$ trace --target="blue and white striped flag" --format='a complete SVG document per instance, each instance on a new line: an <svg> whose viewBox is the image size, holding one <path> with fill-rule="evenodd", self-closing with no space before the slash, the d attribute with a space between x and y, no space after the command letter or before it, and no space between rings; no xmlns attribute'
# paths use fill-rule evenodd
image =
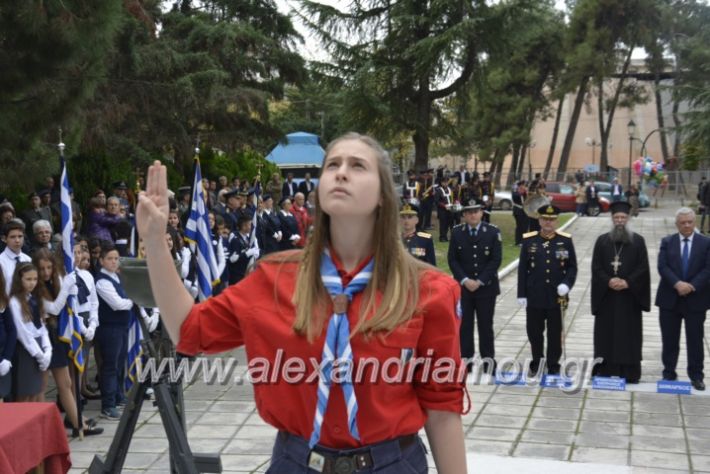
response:
<svg viewBox="0 0 710 474"><path fill-rule="evenodd" d="M65 306L59 316L59 339L70 345L69 355L78 370L83 372L84 368L83 351L83 340L79 331L82 326L79 316L76 311L76 299L75 295L69 295ZM67 173L66 163L63 157L60 157L61 171L60 203L61 215L62 250L66 274L74 272L74 257L73 248L74 244L73 227L73 219L70 195L70 188Z"/></svg>
<svg viewBox="0 0 710 474"><path fill-rule="evenodd" d="M258 219L258 200L261 193L260 187L260 183L258 180L254 188L254 211L252 219L252 225L249 242L249 248L253 248L256 246L258 249L258 244L256 234ZM252 265L255 259L255 256L251 256L248 266Z"/></svg>
<svg viewBox="0 0 710 474"><path fill-rule="evenodd" d="M130 390L137 378L137 368L143 353L141 344L142 336L142 332L139 320L138 308L135 306L130 312L130 319L128 335L126 366L124 384L126 392Z"/></svg>
<svg viewBox="0 0 710 474"><path fill-rule="evenodd" d="M202 179L199 158L195 156L195 171L192 192L192 205L185 231L185 239L192 247L197 262L196 275L198 286L198 300L203 301L212 296L212 288L220 282L220 275L213 247L204 192L202 186Z"/></svg>

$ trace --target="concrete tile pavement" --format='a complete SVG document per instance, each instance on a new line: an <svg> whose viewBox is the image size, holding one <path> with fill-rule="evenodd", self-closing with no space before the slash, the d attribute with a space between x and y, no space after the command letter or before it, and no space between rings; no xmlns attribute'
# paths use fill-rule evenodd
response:
<svg viewBox="0 0 710 474"><path fill-rule="evenodd" d="M710 471L710 397L700 395L680 396L633 391L617 392L586 389L570 394L557 389L519 386L469 384L473 407L463 418L470 471L501 472L635 472ZM185 401L189 439L194 452L221 452L225 472L264 472L268 466L275 430L262 422L256 413L251 387L247 385L208 386L200 381L185 388ZM610 221L607 215L597 218L578 218L570 228L577 252L579 269L578 281L571 292L566 322L568 357L591 357L593 318L590 311L590 272L592 247L597 236L609 229ZM525 333L525 313L516 304L516 272L512 273L502 280L495 321L497 356L524 360L531 353ZM124 472L163 473L169 470L166 439L155 408L146 402ZM674 205L666 203L662 208L645 211L632 222L635 230L645 237L649 252L654 296L659 277L655 269L659 242L662 237L674 231ZM642 380L648 388L659 379L662 367L660 360L661 342L656 307L644 315L644 355ZM101 436L71 441L73 472L84 472L95 453L106 453L117 423L101 422L107 431ZM683 342L677 371L683 375L686 362ZM230 353L245 367L244 350L237 350ZM97 415L95 402L91 403L88 414ZM709 351L706 342L706 365Z"/></svg>

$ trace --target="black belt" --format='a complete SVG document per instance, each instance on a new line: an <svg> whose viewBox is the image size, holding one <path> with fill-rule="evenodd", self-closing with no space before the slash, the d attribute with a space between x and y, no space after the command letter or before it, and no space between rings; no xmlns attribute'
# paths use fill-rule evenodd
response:
<svg viewBox="0 0 710 474"><path fill-rule="evenodd" d="M374 463L370 452L370 448L365 447L363 448L351 450L348 455L336 455L332 453L320 451L316 448L310 452L308 460L308 467L324 474L351 474L361 470L373 467ZM418 436L417 434L411 434L397 438L400 450L403 451L415 443ZM286 441L291 435L286 432L282 431L278 434Z"/></svg>

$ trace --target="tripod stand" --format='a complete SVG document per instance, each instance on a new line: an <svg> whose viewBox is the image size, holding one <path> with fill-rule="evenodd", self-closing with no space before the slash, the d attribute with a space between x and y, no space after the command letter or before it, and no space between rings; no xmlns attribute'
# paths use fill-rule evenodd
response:
<svg viewBox="0 0 710 474"><path fill-rule="evenodd" d="M217 473L222 472L220 454L196 454L191 451L186 435L181 381L175 382L168 381L168 374L161 373L158 381L152 383L155 399L154 404L158 407L162 422L169 441L170 450L171 472L175 474L195 474L200 472ZM89 469L89 474L112 474L122 471L125 460L148 388L151 383L147 381L136 381L129 393L127 402L109 451L104 460L96 454ZM141 342L144 353L158 361L159 353L149 336L144 336ZM137 317L143 334L148 335L147 327L141 317ZM165 338L162 343L172 344Z"/></svg>

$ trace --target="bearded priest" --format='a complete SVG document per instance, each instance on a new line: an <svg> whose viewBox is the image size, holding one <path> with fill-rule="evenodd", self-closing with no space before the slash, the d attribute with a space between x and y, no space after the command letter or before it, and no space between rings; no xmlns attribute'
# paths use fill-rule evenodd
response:
<svg viewBox="0 0 710 474"><path fill-rule="evenodd" d="M594 357L603 359L602 363L594 367L594 375L624 377L627 383L638 383L641 376L642 344L642 311L650 311L650 274L647 248L643 237L632 231L629 221L631 206L625 201L611 204L612 227L610 231L598 237L594 247L592 262L592 286L591 299L592 313L595 317L594 326Z"/></svg>

